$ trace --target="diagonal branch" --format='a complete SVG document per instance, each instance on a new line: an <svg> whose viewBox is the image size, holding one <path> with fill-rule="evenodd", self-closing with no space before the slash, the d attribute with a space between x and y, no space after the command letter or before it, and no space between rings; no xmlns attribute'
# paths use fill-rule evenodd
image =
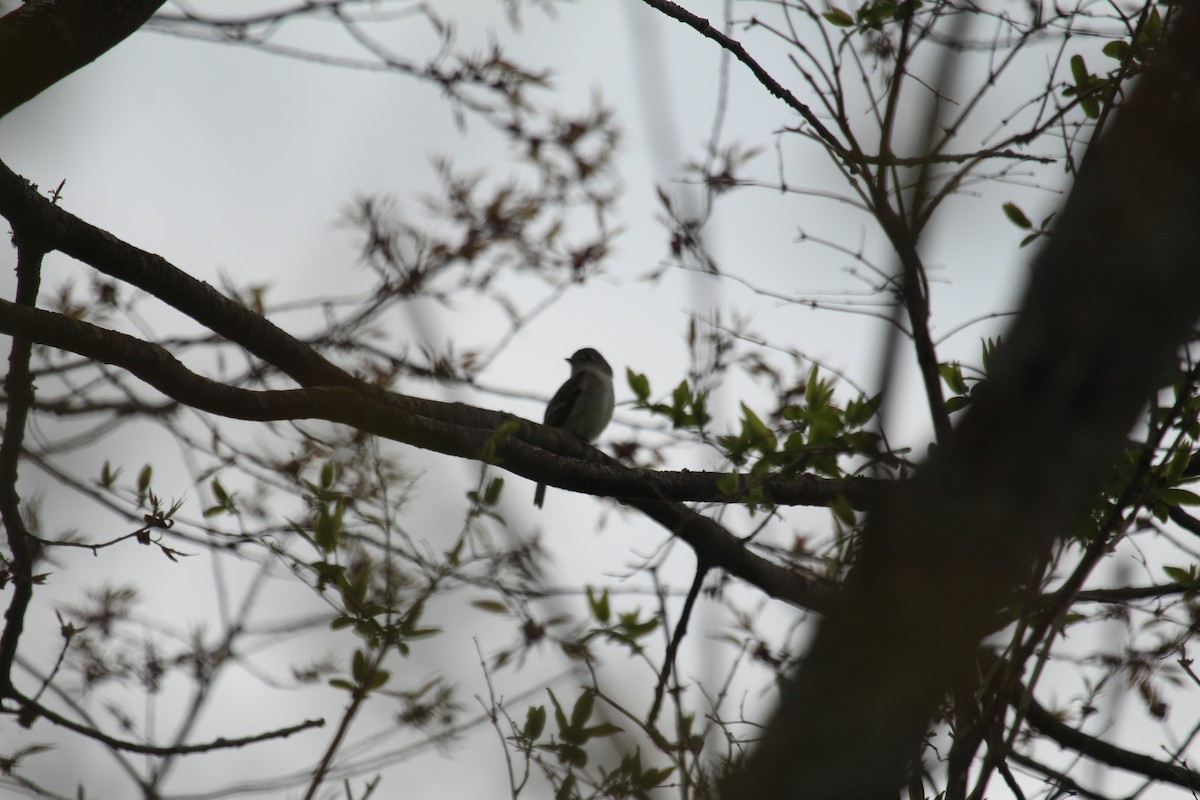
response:
<svg viewBox="0 0 1200 800"><path fill-rule="evenodd" d="M1142 775L1146 777L1200 791L1200 773L1179 764L1164 762L1152 757L1118 747L1070 726L1035 701L1029 701L1025 712L1028 723L1054 741L1087 757L1113 767ZM1013 693L1013 707L1025 701L1025 688L1018 685Z"/></svg>
<svg viewBox="0 0 1200 800"><path fill-rule="evenodd" d="M108 0L100 4L90 0L57 0L53 2L28 2L0 19L0 118L60 80L93 61L136 31L163 4L163 0Z"/></svg>
<svg viewBox="0 0 1200 800"><path fill-rule="evenodd" d="M689 544L703 562L717 566L777 598L817 612L827 608L834 589L827 580L763 558L721 526L680 503L666 500L664 489L687 487L688 474L678 473L658 482L656 473L628 468L569 435L507 414L456 403L445 403L397 394L359 381L350 386L322 386L299 389L256 391L232 387L193 373L162 347L51 312L23 307L0 299L0 332L24 335L35 341L121 367L170 397L202 411L245 420L318 419L345 424L399 442L463 458L479 459L486 449L494 449L496 464L516 474L564 488L620 498ZM820 506L838 493L839 483L802 475L794 486L815 485ZM695 483L701 490L716 491L717 473L703 473ZM512 421L519 424L513 436L497 437L495 431ZM860 478L856 485L864 498L873 484Z"/></svg>
<svg viewBox="0 0 1200 800"><path fill-rule="evenodd" d="M67 212L39 193L37 189L0 162L0 216L44 239L50 249L60 251L106 274L142 289L281 370L302 385L352 385L355 381L351 376L322 357L313 349L254 312L223 295L207 283L197 280L159 256L141 250Z"/></svg>
<svg viewBox="0 0 1200 800"><path fill-rule="evenodd" d="M643 0L646 4L664 14L692 28L705 37L711 39L749 68L756 78L770 93L778 98L799 114L810 125L822 142L848 164L852 163L851 154L837 138L816 116L810 108L772 77L765 68L749 55L742 44L714 27L705 19L688 11L670 0Z"/></svg>

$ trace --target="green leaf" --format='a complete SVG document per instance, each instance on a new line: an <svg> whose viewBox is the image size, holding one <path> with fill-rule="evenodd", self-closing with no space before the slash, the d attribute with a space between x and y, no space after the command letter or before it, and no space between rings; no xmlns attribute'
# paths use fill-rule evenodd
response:
<svg viewBox="0 0 1200 800"><path fill-rule="evenodd" d="M368 664L366 655L362 649L357 649L353 655L351 672L352 676L357 682L361 683L364 679Z"/></svg>
<svg viewBox="0 0 1200 800"><path fill-rule="evenodd" d="M828 11L824 12L821 16L832 25L839 27L853 27L856 21L847 12L835 7L831 7Z"/></svg>
<svg viewBox="0 0 1200 800"><path fill-rule="evenodd" d="M1162 35L1162 22L1161 17L1157 8L1153 8L1142 29L1138 43L1152 47L1160 42Z"/></svg>
<svg viewBox="0 0 1200 800"><path fill-rule="evenodd" d="M551 699L555 712L555 720L560 732L566 730L569 726L564 712L552 689L546 688Z"/></svg>
<svg viewBox="0 0 1200 800"><path fill-rule="evenodd" d="M774 434L746 404L742 402L741 406L743 413L743 436L753 448L766 456L777 451L777 440Z"/></svg>
<svg viewBox="0 0 1200 800"><path fill-rule="evenodd" d="M571 800L578 796L574 791L575 775L572 773L567 775L563 782L554 795L555 800Z"/></svg>
<svg viewBox="0 0 1200 800"><path fill-rule="evenodd" d="M603 724L586 728L581 731L586 739L597 738L608 736L623 732L623 728L611 723L603 723Z"/></svg>
<svg viewBox="0 0 1200 800"><path fill-rule="evenodd" d="M503 614L507 614L508 610L507 606L500 602L495 600L486 599L472 600L471 605L482 610L492 613Z"/></svg>
<svg viewBox="0 0 1200 800"><path fill-rule="evenodd" d="M951 414L966 408L970 405L970 398L965 396L954 396L949 398L945 402L945 408L947 413Z"/></svg>
<svg viewBox="0 0 1200 800"><path fill-rule="evenodd" d="M954 362L949 363L939 364L938 368L939 374L945 384L956 394L965 394L968 390L964 379L962 373L961 365Z"/></svg>
<svg viewBox="0 0 1200 800"><path fill-rule="evenodd" d="M1163 566L1163 572L1176 583L1187 588L1195 588L1197 583L1196 565L1192 565L1187 569L1171 566Z"/></svg>
<svg viewBox="0 0 1200 800"><path fill-rule="evenodd" d="M572 745L564 745L559 748L558 753L560 760L573 766L582 768L586 766L588 759L587 753L582 748Z"/></svg>
<svg viewBox="0 0 1200 800"><path fill-rule="evenodd" d="M546 711L544 706L531 706L527 711L526 719L522 733L528 740L533 741L539 738L545 727L546 719Z"/></svg>
<svg viewBox="0 0 1200 800"><path fill-rule="evenodd" d="M99 484L104 488L111 488L115 482L121 471L121 469L112 470L110 463L106 460L103 465Z"/></svg>
<svg viewBox="0 0 1200 800"><path fill-rule="evenodd" d="M657 787L667 779L674 771L675 767L666 767L659 769L648 769L641 777L641 788L646 789Z"/></svg>
<svg viewBox="0 0 1200 800"><path fill-rule="evenodd" d="M1111 58L1118 60L1123 60L1126 56L1129 50L1129 46L1127 42L1123 41L1109 41L1102 49L1103 54Z"/></svg>
<svg viewBox="0 0 1200 800"><path fill-rule="evenodd" d="M808 376L805 388L805 403L810 406L816 405L819 401L820 395L820 386L817 366L814 364L811 368Z"/></svg>
<svg viewBox="0 0 1200 800"><path fill-rule="evenodd" d="M1200 505L1200 496L1195 493L1188 490L1176 488L1170 488L1163 491L1159 496L1159 500L1165 504L1174 506L1181 505L1190 505L1188 506Z"/></svg>
<svg viewBox="0 0 1200 800"><path fill-rule="evenodd" d="M152 468L150 464L146 464L140 471L137 480L137 489L140 494L144 494L149 488L152 475Z"/></svg>
<svg viewBox="0 0 1200 800"><path fill-rule="evenodd" d="M1018 227L1024 229L1033 229L1032 223L1021 209L1015 204L1011 202L1005 202L1002 207L1004 213L1011 222Z"/></svg>
<svg viewBox="0 0 1200 800"><path fill-rule="evenodd" d="M594 705L594 694L590 691L585 691L577 700L572 710L570 727L578 729L589 719L592 713Z"/></svg>
<svg viewBox="0 0 1200 800"><path fill-rule="evenodd" d="M495 477L489 484L484 494L483 501L484 505L492 506L496 505L500 497L504 484L504 480L500 477Z"/></svg>
<svg viewBox="0 0 1200 800"><path fill-rule="evenodd" d="M369 691L378 689L385 685L390 678L390 674L387 670L377 669L371 676L366 683L364 688Z"/></svg>
<svg viewBox="0 0 1200 800"><path fill-rule="evenodd" d="M1192 459L1192 451L1188 446L1180 449L1176 452L1167 466L1165 476L1169 482L1173 483L1182 482L1186 483L1186 480L1181 481Z"/></svg>
<svg viewBox="0 0 1200 800"><path fill-rule="evenodd" d="M611 616L611 610L609 598L609 593L607 587L598 598L593 593L592 587L588 586L586 589L587 598L593 617L599 622L603 624L607 623Z"/></svg>
<svg viewBox="0 0 1200 800"><path fill-rule="evenodd" d="M1070 67L1077 90L1081 92L1085 90L1090 84L1090 74L1087 69L1084 59L1081 55L1077 54L1071 57L1070 62Z"/></svg>
<svg viewBox="0 0 1200 800"><path fill-rule="evenodd" d="M627 367L626 372L627 382L636 399L639 404L647 404L651 391L648 379L645 374L637 373Z"/></svg>

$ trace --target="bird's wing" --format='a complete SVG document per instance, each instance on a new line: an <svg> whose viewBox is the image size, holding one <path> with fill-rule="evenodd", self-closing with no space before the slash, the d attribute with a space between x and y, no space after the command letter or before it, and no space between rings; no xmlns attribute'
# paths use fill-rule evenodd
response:
<svg viewBox="0 0 1200 800"><path fill-rule="evenodd" d="M580 373L572 376L561 386L552 398L547 407L544 418L544 424L553 427L563 428L572 409L578 401L583 389L584 375Z"/></svg>

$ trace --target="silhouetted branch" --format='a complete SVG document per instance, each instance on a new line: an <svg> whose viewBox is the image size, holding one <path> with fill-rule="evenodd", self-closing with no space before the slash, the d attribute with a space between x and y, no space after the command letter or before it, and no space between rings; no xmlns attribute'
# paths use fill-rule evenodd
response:
<svg viewBox="0 0 1200 800"><path fill-rule="evenodd" d="M86 0L57 0L53 2L29 2L0 18L0 112L0 118L75 71L93 61L137 30L163 4L163 0L113 0L100 4Z"/></svg>

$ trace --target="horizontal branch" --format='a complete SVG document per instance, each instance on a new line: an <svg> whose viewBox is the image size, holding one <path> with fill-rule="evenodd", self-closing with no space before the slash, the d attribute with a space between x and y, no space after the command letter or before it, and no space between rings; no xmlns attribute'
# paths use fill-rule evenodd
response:
<svg viewBox="0 0 1200 800"><path fill-rule="evenodd" d="M659 473L629 468L567 434L506 413L400 395L357 380L351 386L317 386L299 389L253 391L226 385L192 372L161 346L52 312L24 307L0 299L0 332L25 336L30 340L123 368L167 396L196 409L226 417L254 421L316 419L343 424L396 441L453 456L478 460L486 449L495 449L494 463L515 474L561 488L616 498L642 511L695 549L698 559L751 583L770 595L810 610L824 611L834 588L828 581L763 558L716 523L675 500L737 501L717 489L718 473ZM857 505L865 505L881 484L862 478L841 482L806 475L765 481L769 495L802 504L823 506L838 494L849 494ZM498 438L494 431L512 421L518 425L512 437Z"/></svg>
<svg viewBox="0 0 1200 800"><path fill-rule="evenodd" d="M215 750L238 748L265 741L286 738L305 730L323 727L326 722L322 719L312 719L287 727L250 736L233 739L220 737L210 742L188 745L155 746L114 738L91 727L74 721L40 705L31 699L14 692L11 696L22 704L21 720L26 727L39 717L99 742L112 749L153 756L170 756L210 752Z"/></svg>
<svg viewBox="0 0 1200 800"><path fill-rule="evenodd" d="M1178 764L1166 762L1121 748L1074 728L1058 719L1053 713L1031 700L1026 713L1027 722L1040 732L1059 744L1106 765L1142 775L1146 777L1196 790L1200 789L1200 773ZM1013 693L1013 704L1021 704L1024 687L1017 686Z"/></svg>

